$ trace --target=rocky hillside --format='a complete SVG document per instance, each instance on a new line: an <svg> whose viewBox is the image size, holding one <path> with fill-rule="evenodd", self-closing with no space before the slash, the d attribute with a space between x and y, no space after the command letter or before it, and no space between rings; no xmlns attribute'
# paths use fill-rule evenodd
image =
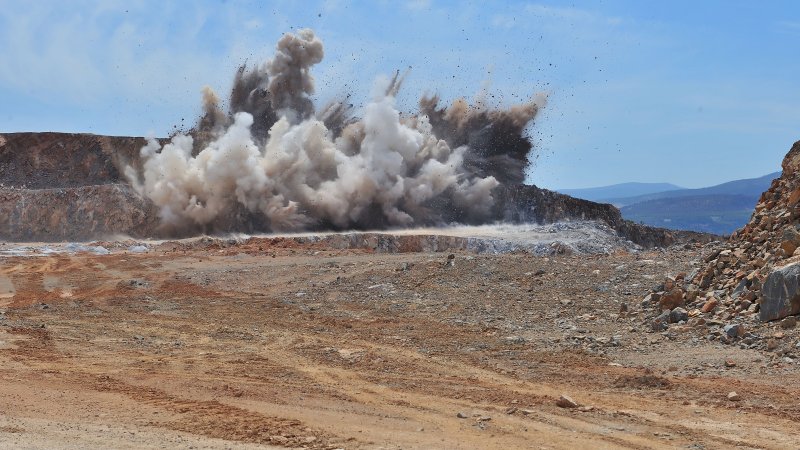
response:
<svg viewBox="0 0 800 450"><path fill-rule="evenodd" d="M749 222L723 243L710 245L692 273L682 273L667 279L653 290L643 301L643 306L652 306L654 313L661 314L650 321L655 332L665 330L673 323L685 323L691 326L706 325L711 337L727 342L748 346L766 346L769 351L776 348L782 332L775 333L776 339L758 341L751 331L753 322L767 322L781 320L780 327L793 328L797 322L796 314L800 313L800 141L794 144L782 163L783 172L761 196Z"/></svg>
<svg viewBox="0 0 800 450"><path fill-rule="evenodd" d="M41 240L45 241L88 240L123 234L138 238L153 237L173 237L170 231L159 226L157 211L150 202L139 197L131 188L123 175L125 165L140 166L139 151L146 141L137 137L113 137L82 134L48 133L10 133L0 135L0 239L16 241ZM645 247L666 246L679 241L697 240L708 241L710 237L697 233L678 232L644 226L623 220L618 209L610 205L600 204L527 185L510 185L497 188L494 214L497 220L514 223L530 222L549 223L560 221L583 220L604 222L627 239ZM197 229L195 233L250 232L269 231L266 226L243 209L234 211L213 229Z"/></svg>
<svg viewBox="0 0 800 450"><path fill-rule="evenodd" d="M695 278L701 290L711 287L724 291L726 297L724 306L732 309L731 314L757 314L761 321L777 320L800 312L800 296L797 297L800 254L797 250L800 244L800 140L793 145L782 163L783 173L761 197L749 223L731 236L726 248L708 258L707 265Z"/></svg>

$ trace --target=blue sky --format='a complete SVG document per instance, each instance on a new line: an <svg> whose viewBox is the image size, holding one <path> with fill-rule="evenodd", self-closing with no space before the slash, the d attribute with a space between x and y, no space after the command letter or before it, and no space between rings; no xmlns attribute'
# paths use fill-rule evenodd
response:
<svg viewBox="0 0 800 450"><path fill-rule="evenodd" d="M313 28L325 43L326 59L314 69L319 102L350 92L358 106L367 100L375 78L409 66L413 69L398 99L402 109L411 111L421 93L436 92L446 99L473 95L488 81L499 106L511 104L546 90L550 102L530 132L539 150L528 181L547 188L577 188L631 181L670 182L687 187L697 187L779 171L780 161L800 132L800 1L568 1L451 2L439 0L349 2L342 0L296 1L35 1L0 0L0 131L62 131L122 135L167 135L176 126L191 124L200 112L200 89L206 84L226 94L235 68L245 60L258 63L270 57L279 35L303 27Z"/></svg>

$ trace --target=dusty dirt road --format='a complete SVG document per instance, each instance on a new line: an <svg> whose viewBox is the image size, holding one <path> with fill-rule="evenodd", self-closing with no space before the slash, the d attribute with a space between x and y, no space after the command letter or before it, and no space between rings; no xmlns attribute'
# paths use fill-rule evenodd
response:
<svg viewBox="0 0 800 450"><path fill-rule="evenodd" d="M377 254L359 250L336 250L284 240L253 239L242 245L222 245L217 241L160 244L145 253L69 254L0 257L0 448L422 448L426 449L595 448L797 448L800 444L800 375L797 368L767 354L709 342L690 329L661 334L645 330L639 304L642 294L665 275L688 270L698 250L602 256L477 255L457 252L450 265L446 253ZM563 409L555 404L564 393L581 406ZM734 389L742 398L734 403L725 396Z"/></svg>

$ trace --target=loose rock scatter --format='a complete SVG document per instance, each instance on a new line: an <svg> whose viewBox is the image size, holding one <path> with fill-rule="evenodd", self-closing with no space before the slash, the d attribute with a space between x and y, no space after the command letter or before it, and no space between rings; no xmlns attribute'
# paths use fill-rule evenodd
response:
<svg viewBox="0 0 800 450"><path fill-rule="evenodd" d="M751 349L767 350L779 357L781 362L791 364L800 356L799 334L793 331L797 323L796 314L800 313L800 256L797 250L800 242L800 141L792 147L783 162L783 173L762 196L749 223L724 242L711 242L697 249L697 257L684 272L672 271L643 297L641 304L648 313L649 329L660 332L668 332L673 327L682 332L689 332L709 340Z"/></svg>
<svg viewBox="0 0 800 450"><path fill-rule="evenodd" d="M389 253L367 247L341 248L323 239L255 238L207 238L147 243L147 252L129 252L138 242L94 242L109 253L38 251L44 244L29 245L25 253L0 256L0 275L13 284L14 295L0 299L0 363L3 367L0 405L11 428L0 430L1 441L51 448L66 441L89 447L98 425L112 435L135 432L142 447L188 442L198 447L268 445L295 448L524 448L529 442L544 439L558 448L645 442L657 448L668 433L671 446L725 447L733 440L747 446L791 446L796 431L799 372L795 360L798 329L759 321L728 323L697 311L701 297L661 312L657 296L668 287L689 291L686 276L714 246L683 244L665 249L591 254L476 253L467 251ZM655 331L648 323L657 312L665 327ZM700 410L705 421L689 428L678 424L695 423ZM749 433L753 426L770 432L766 435ZM644 306L638 300L652 290ZM52 405L42 417L40 405Z"/></svg>

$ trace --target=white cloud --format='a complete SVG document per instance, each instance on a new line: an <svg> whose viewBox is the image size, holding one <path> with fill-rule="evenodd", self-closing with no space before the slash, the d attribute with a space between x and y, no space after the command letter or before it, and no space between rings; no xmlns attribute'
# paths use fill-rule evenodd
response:
<svg viewBox="0 0 800 450"><path fill-rule="evenodd" d="M343 0L324 0L321 6L323 11L328 12L332 12L340 10L342 8Z"/></svg>
<svg viewBox="0 0 800 450"><path fill-rule="evenodd" d="M415 10L422 10L430 8L431 4L431 0L406 0L405 5L408 9Z"/></svg>
<svg viewBox="0 0 800 450"><path fill-rule="evenodd" d="M513 16L502 14L497 14L492 17L492 23L493 27L510 29L515 27L517 23L516 22L516 18Z"/></svg>
<svg viewBox="0 0 800 450"><path fill-rule="evenodd" d="M537 16L560 20L570 21L595 22L603 22L610 25L619 25L624 21L618 17L607 17L588 10L571 7L556 7L539 4L529 4L525 6L525 11L529 13Z"/></svg>
<svg viewBox="0 0 800 450"><path fill-rule="evenodd" d="M216 81L221 71L232 72L231 68L220 64L220 55L235 42L239 33L248 33L247 27L230 27L237 32L225 36L216 53L200 47L209 13L199 8L188 12L165 8L156 21L148 9L132 2L110 8L108 3L102 2L93 7L58 7L36 3L3 9L0 13L0 52L12 64L0 64L0 83L43 100L58 98L63 101L87 106L108 101L116 97L129 101L161 103L184 101L188 96L197 97L202 84ZM247 21L237 20L240 25Z"/></svg>
<svg viewBox="0 0 800 450"><path fill-rule="evenodd" d="M800 35L800 22L786 21L781 21L776 23L776 27L779 32L783 33Z"/></svg>

